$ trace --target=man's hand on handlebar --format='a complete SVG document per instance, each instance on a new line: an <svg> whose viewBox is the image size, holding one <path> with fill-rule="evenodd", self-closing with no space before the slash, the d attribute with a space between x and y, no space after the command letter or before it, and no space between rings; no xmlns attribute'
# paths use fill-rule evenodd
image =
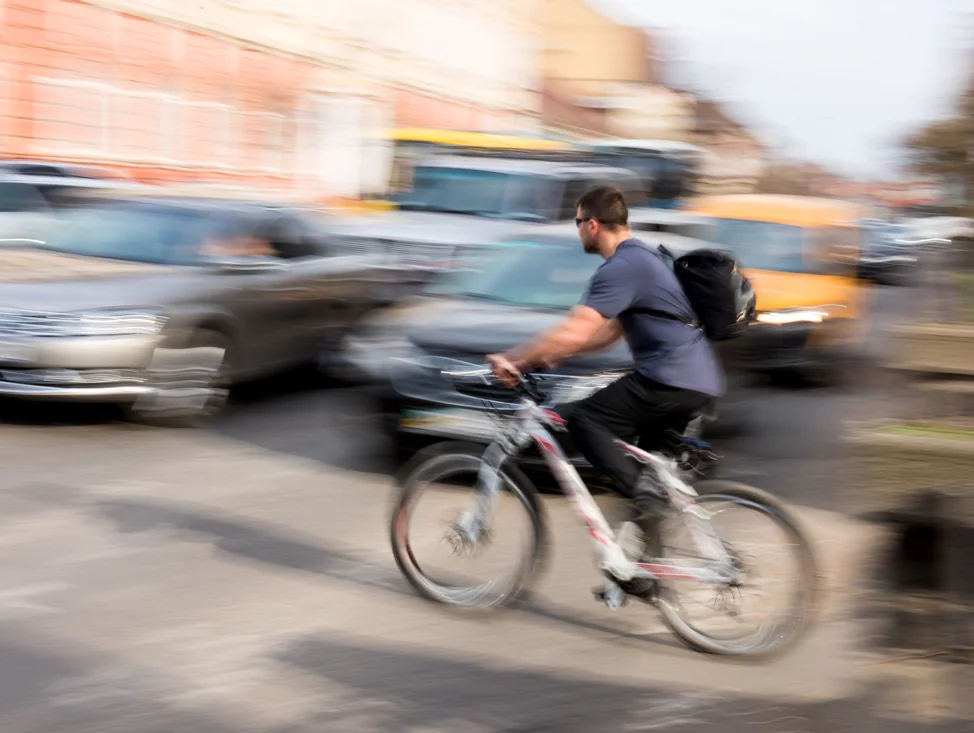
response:
<svg viewBox="0 0 974 733"><path fill-rule="evenodd" d="M522 374L526 366L522 361L512 362L505 354L493 354L486 357L487 362L491 367L494 375L497 380L506 386L512 388L518 385L518 375Z"/></svg>

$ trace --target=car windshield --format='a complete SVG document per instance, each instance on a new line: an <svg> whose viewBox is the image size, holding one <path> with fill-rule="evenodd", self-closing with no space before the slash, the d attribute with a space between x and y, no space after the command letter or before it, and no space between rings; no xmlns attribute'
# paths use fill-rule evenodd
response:
<svg viewBox="0 0 974 733"><path fill-rule="evenodd" d="M567 310L579 302L592 275L603 261L599 256L586 254L580 244L575 246L530 242L517 242L494 247L485 247L478 264L430 287L427 292L442 295L449 295L500 302L516 306Z"/></svg>
<svg viewBox="0 0 974 733"><path fill-rule="evenodd" d="M776 223L739 219L717 219L710 239L734 255L742 267L747 269L792 272L803 272L803 230L797 226Z"/></svg>
<svg viewBox="0 0 974 733"><path fill-rule="evenodd" d="M32 246L67 254L160 264L189 264L199 261L202 244L212 238L223 238L229 230L227 221L204 212L180 208L159 206L118 205L73 208L63 211L51 221L43 242Z"/></svg>
<svg viewBox="0 0 974 733"><path fill-rule="evenodd" d="M498 218L538 221L550 218L554 204L550 179L541 176L470 169L433 166L420 166L415 169L412 190L396 197L401 209L449 213Z"/></svg>

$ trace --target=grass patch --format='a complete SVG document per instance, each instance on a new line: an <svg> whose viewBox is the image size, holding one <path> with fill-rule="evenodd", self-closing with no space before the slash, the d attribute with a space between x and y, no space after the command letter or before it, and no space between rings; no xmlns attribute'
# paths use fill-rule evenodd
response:
<svg viewBox="0 0 974 733"><path fill-rule="evenodd" d="M958 288L960 299L960 306L963 316L967 321L974 322L974 272L963 272L956 275L958 284Z"/></svg>
<svg viewBox="0 0 974 733"><path fill-rule="evenodd" d="M974 440L974 426L968 427L957 425L930 423L915 423L913 424L899 424L887 426L879 431L887 434L962 440Z"/></svg>

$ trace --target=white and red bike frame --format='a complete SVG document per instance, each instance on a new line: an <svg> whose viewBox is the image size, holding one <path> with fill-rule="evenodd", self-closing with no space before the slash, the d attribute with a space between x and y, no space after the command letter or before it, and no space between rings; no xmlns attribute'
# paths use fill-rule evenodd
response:
<svg viewBox="0 0 974 733"><path fill-rule="evenodd" d="M726 584L735 582L738 574L731 557L713 529L706 511L696 504L697 492L679 477L676 462L660 454L645 451L623 441L616 441L619 446L656 473L667 499L684 521L699 552L699 559L658 560L648 563L630 560L615 540L614 533L581 477L566 456L551 432L565 429L565 420L554 411L525 396L515 411L509 424L486 450L479 470L477 498L473 506L461 515L457 526L475 542L492 512L501 489L501 468L505 461L533 443L537 445L552 473L586 526L593 542L598 568L618 581L646 578L661 580L694 580L707 583ZM473 373L467 372L453 376L472 377Z"/></svg>

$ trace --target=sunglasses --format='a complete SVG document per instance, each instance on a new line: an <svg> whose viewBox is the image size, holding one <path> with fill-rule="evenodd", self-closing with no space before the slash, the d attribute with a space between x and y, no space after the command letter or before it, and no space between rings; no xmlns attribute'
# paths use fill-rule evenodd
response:
<svg viewBox="0 0 974 733"><path fill-rule="evenodd" d="M579 228L583 222L589 221L591 220L595 220L595 217L587 217L585 218L575 218L576 227Z"/></svg>

